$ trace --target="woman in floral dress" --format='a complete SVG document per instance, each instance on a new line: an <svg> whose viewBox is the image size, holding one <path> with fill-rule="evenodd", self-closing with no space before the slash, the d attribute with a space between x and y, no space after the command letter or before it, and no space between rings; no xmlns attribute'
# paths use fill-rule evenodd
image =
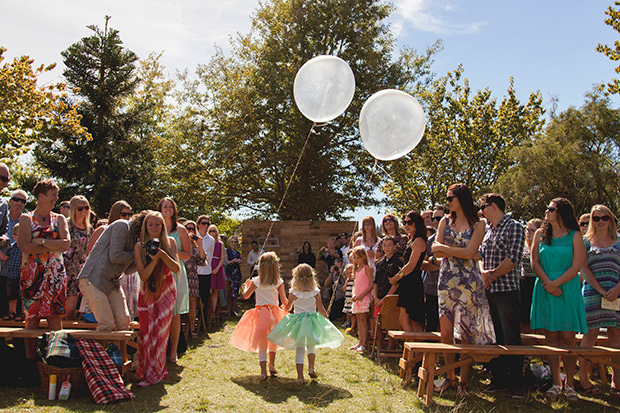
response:
<svg viewBox="0 0 620 413"><path fill-rule="evenodd" d="M454 184L448 189L447 203L452 213L440 222L436 240L431 248L437 258L443 258L439 273L438 298L442 343L453 343L454 337L459 338L463 344L490 344L495 342L495 334L488 304L479 268L476 261L478 250L485 234L485 224L479 220L475 209L471 192L464 184ZM466 384L470 367L463 366L457 392L464 397L468 395ZM440 390L456 386L454 371L450 371L447 380ZM444 356L446 363L454 362L454 354Z"/></svg>
<svg viewBox="0 0 620 413"><path fill-rule="evenodd" d="M50 329L55 330L62 329L61 317L66 313L66 274L62 254L70 245L68 227L64 216L52 212L58 197L58 187L52 180L42 180L35 185L33 193L37 200L35 211L20 216L19 228L18 245L24 256L21 269L20 288L22 293L26 322L25 327L35 329L39 327L40 318L46 318Z"/></svg>

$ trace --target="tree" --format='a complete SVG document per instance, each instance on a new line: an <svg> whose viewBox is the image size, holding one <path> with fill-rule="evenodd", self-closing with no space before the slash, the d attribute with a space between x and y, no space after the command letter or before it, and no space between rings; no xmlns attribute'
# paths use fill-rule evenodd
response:
<svg viewBox="0 0 620 413"><path fill-rule="evenodd" d="M304 63L316 55L331 54L339 56L350 64L356 78L356 96L345 113L333 121L314 129L277 218L282 219L310 219L341 218L343 212L361 204L375 204L374 187L367 179L374 161L361 146L357 123L362 104L372 93L385 88L396 88L417 92L430 78L431 58L440 46L435 44L422 55L405 48L395 60L395 41L383 21L392 10L391 6L380 0L269 0L259 6L253 17L251 33L232 40L233 54L227 58L220 50L207 64L197 67L198 80L192 81L187 75L182 78L185 86L181 99L187 106L178 120L177 134L171 138L185 151L184 162L175 166L176 177L185 176L191 188L205 196L214 207L226 210L246 209L261 217L273 217L278 210L312 124L295 107L292 90L295 74Z"/></svg>
<svg viewBox="0 0 620 413"><path fill-rule="evenodd" d="M588 212L593 204L604 204L616 211L620 206L620 195L618 191L620 184L620 110L611 108L611 101L598 90L587 94L585 103L578 109L571 107L552 120L546 131L535 139L533 144L514 149L515 164L499 179L497 187L505 196L514 216L524 219L544 216L545 207L551 199L561 196L572 201L578 214Z"/></svg>
<svg viewBox="0 0 620 413"><path fill-rule="evenodd" d="M596 48L596 51L605 54L610 60L615 61L620 60L620 42L615 41L613 46L605 45L599 43ZM608 16L605 20L605 24L612 27L615 31L620 33L620 9L617 9L610 5L604 13ZM607 90L609 93L614 94L620 93L620 79L612 79L612 81L606 85L601 85L601 90ZM620 65L614 69L616 73L620 73ZM615 6L620 6L620 1L615 1Z"/></svg>
<svg viewBox="0 0 620 413"><path fill-rule="evenodd" d="M151 186L155 178L155 168L152 136L144 132L145 124L150 109L160 101L139 94L140 78L136 76L136 64L138 57L132 52L124 48L118 31L108 27L108 15L104 31L95 26L87 26L95 33L75 43L62 53L66 69L63 73L70 85L76 88L78 111L82 116L82 123L92 135L92 141L76 140L73 135L65 134L58 139L42 139L35 150L36 159L56 176L66 181L68 192L83 194L89 198L98 214L106 214L114 200L126 199L136 208L150 206ZM144 90L148 94L148 86Z"/></svg>
<svg viewBox="0 0 620 413"><path fill-rule="evenodd" d="M50 71L54 68L55 64L33 68L34 60L27 56L23 56L14 59L12 63L2 63L4 59L3 54L7 49L0 46L0 159L12 158L27 152L32 144L44 136L56 136L61 133L69 134L79 139L85 140L90 137L87 132L80 124L80 117L74 108L68 103L65 83L57 83L41 87L37 85L37 78L42 73Z"/></svg>
<svg viewBox="0 0 620 413"><path fill-rule="evenodd" d="M499 104L489 89L472 92L467 79L463 77L463 67L459 66L456 70L435 81L422 96L428 126L421 142L409 155L385 165L392 179L385 185L386 203L398 210L422 209L445 202L445 195L449 186L454 183L464 183L476 194L492 189L497 179L515 162L509 153L512 148L529 143L535 134L540 131L543 124L542 98L539 93L532 93L525 105L517 100L512 78L506 95Z"/></svg>

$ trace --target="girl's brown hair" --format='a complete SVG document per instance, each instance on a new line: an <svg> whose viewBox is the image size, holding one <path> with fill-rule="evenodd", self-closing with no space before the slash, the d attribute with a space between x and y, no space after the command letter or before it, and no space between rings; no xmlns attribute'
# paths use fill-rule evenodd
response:
<svg viewBox="0 0 620 413"><path fill-rule="evenodd" d="M260 285L277 285L281 277L280 274L280 260L275 252L266 252L259 257L258 266L259 279Z"/></svg>
<svg viewBox="0 0 620 413"><path fill-rule="evenodd" d="M374 218L372 216L368 216L364 218L363 217L361 230L362 234L362 238L364 242L369 241L371 236L375 243L378 239L378 238L376 230L376 226ZM364 223L370 223L371 227L370 234L367 234L364 228Z"/></svg>
<svg viewBox="0 0 620 413"><path fill-rule="evenodd" d="M108 223L110 224L119 219L120 219L120 215L122 210L125 209L129 209L131 213L131 207L129 203L123 200L118 200L120 201L117 201L111 206L108 217Z"/></svg>

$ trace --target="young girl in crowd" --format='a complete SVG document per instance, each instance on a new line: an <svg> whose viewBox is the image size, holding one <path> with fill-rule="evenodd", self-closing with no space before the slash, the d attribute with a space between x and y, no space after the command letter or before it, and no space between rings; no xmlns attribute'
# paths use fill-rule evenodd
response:
<svg viewBox="0 0 620 413"><path fill-rule="evenodd" d="M357 319L359 343L349 349L362 353L366 350L369 331L368 322L368 315L372 298L371 292L373 288L373 271L369 264L365 248L361 245L353 249L351 257L354 266L353 271L355 275L352 300L353 302L351 311L355 315Z"/></svg>
<svg viewBox="0 0 620 413"><path fill-rule="evenodd" d="M274 344L290 349L296 347L297 384L304 384L303 372L305 351L308 350L309 377L314 378L318 377L315 371L315 349L319 347L337 348L343 343L344 337L327 318L327 314L322 303L320 292L315 279L315 272L310 265L303 263L294 268L289 299L286 308L288 312L294 307L294 314L289 314L278 323L268 337Z"/></svg>
<svg viewBox="0 0 620 413"><path fill-rule="evenodd" d="M242 350L250 352L258 352L261 370L260 379L264 381L267 377L267 352L269 352L269 373L274 377L277 373L275 366L275 359L277 347L274 343L270 342L267 337L279 321L288 313L278 306L278 295L283 305L287 304L283 282L280 276L279 259L274 252L267 252L260 256L258 263L258 276L250 279L242 287L242 293L246 300L255 292L255 307L244 314L231 336L230 344Z"/></svg>
<svg viewBox="0 0 620 413"><path fill-rule="evenodd" d="M346 332L353 335L356 328L356 317L351 313L353 303L352 299L353 295L354 275L353 270L353 264L347 264L344 269L344 274L346 278L345 291L345 303L343 311L345 313L346 317L345 327L347 327Z"/></svg>

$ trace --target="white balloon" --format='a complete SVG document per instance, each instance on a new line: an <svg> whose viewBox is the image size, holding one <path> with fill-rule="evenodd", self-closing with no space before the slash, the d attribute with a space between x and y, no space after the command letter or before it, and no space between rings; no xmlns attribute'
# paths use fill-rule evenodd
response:
<svg viewBox="0 0 620 413"><path fill-rule="evenodd" d="M365 103L360 113L359 125L362 141L369 153L377 159L386 161L397 159L407 154L417 146L423 137L425 126L425 116L422 107L417 100L410 95L402 91L391 89L386 89L373 94Z"/></svg>
<svg viewBox="0 0 620 413"><path fill-rule="evenodd" d="M317 123L330 121L343 113L352 101L355 90L355 80L352 70L344 60L335 56L327 55L322 55L309 60L299 69L294 82L294 97L298 108L305 117Z"/></svg>

